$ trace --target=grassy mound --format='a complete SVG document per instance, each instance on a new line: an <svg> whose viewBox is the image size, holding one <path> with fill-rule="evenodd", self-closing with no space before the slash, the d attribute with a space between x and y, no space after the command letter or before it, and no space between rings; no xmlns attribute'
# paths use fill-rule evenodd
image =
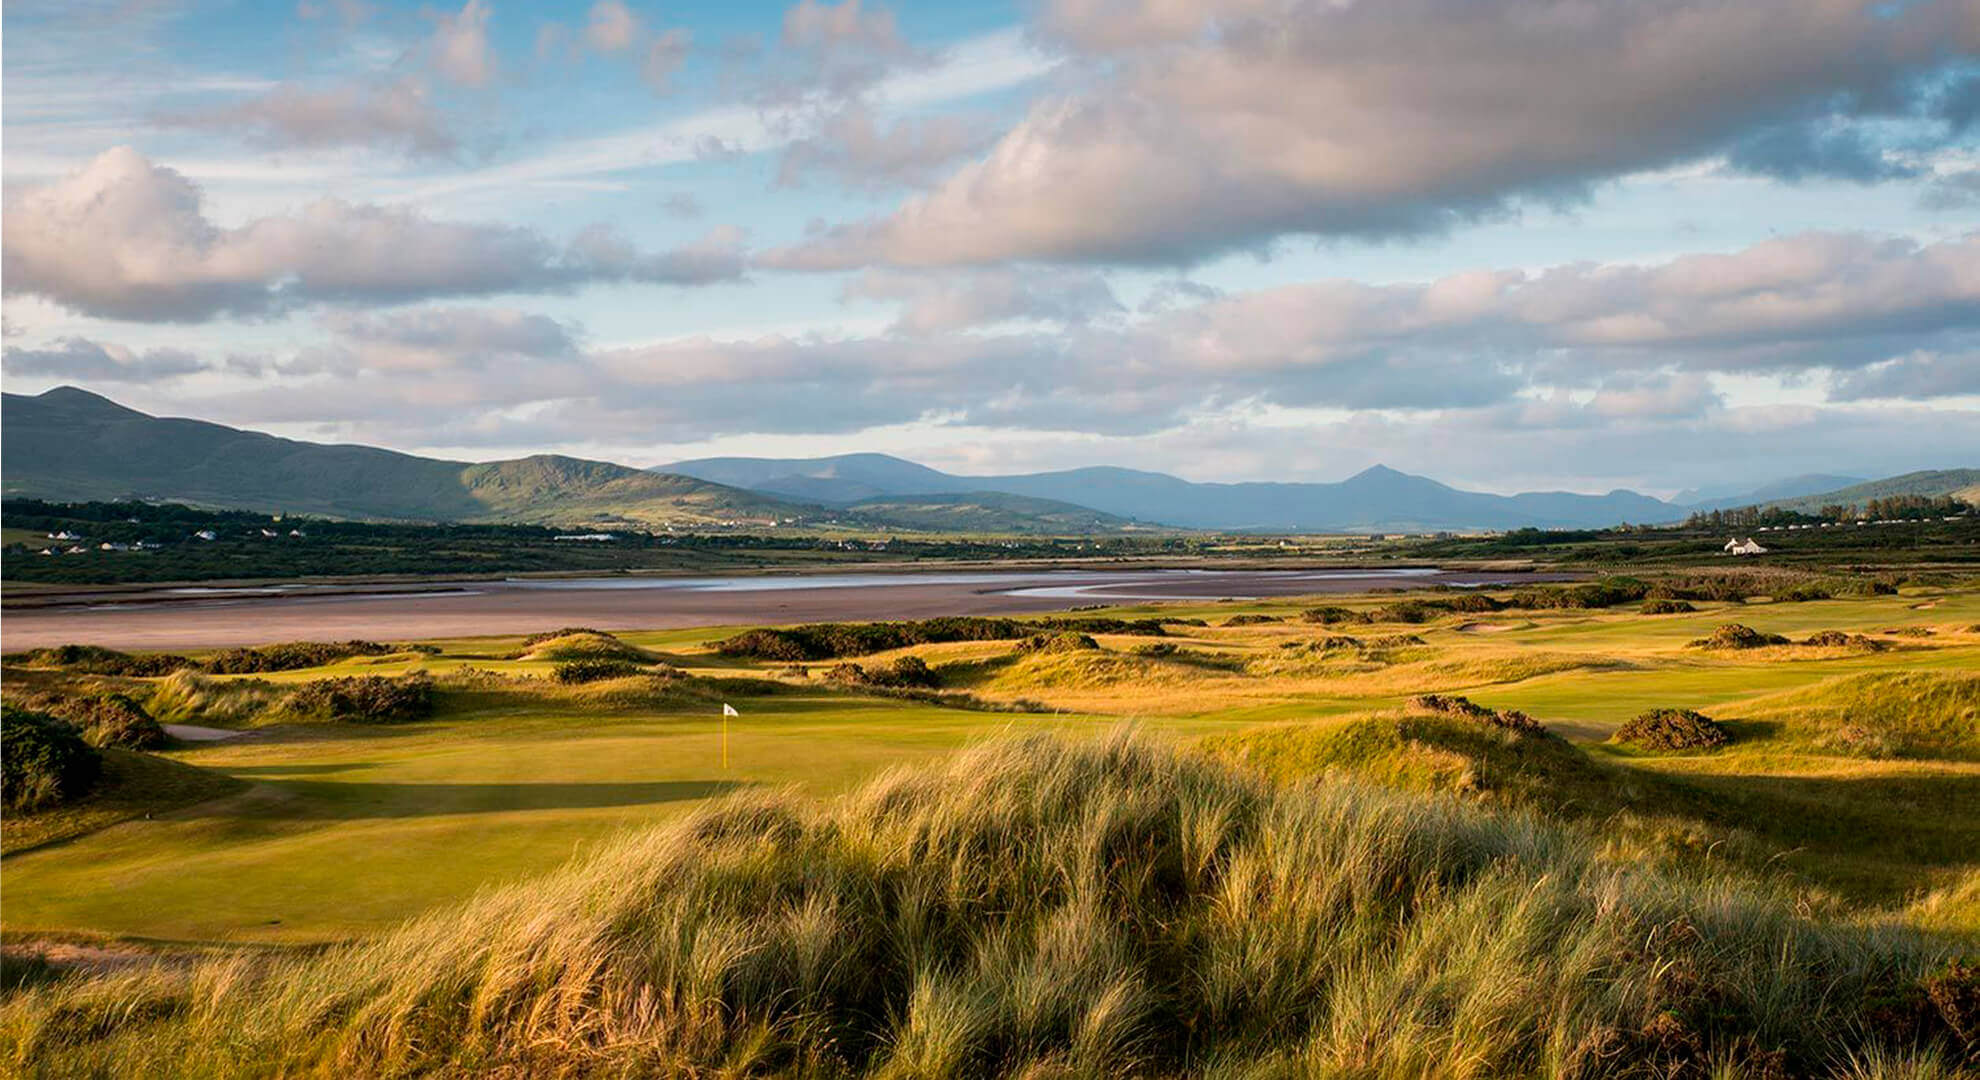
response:
<svg viewBox="0 0 1980 1080"><path fill-rule="evenodd" d="M1812 686L1756 699L1743 706L1741 718L1769 730L1776 739L1853 756L1980 761L1980 674L1959 671L1869 672L1828 680Z"/></svg>
<svg viewBox="0 0 1980 1080"><path fill-rule="evenodd" d="M1705 715L1689 709L1659 708L1641 714L1624 723L1612 736L1612 741L1654 751L1673 752L1712 749L1725 745L1731 737L1724 727Z"/></svg>
<svg viewBox="0 0 1980 1080"><path fill-rule="evenodd" d="M1783 636L1761 632L1741 624L1724 624L1717 628L1710 636L1689 642L1687 647L1712 650L1743 650L1790 644L1788 639Z"/></svg>
<svg viewBox="0 0 1980 1080"><path fill-rule="evenodd" d="M1264 614L1241 614L1232 616L1224 620L1221 625L1225 627L1241 627L1282 623L1284 619L1280 616Z"/></svg>
<svg viewBox="0 0 1980 1080"><path fill-rule="evenodd" d="M1667 598L1646 600L1640 610L1641 614L1650 615L1678 614L1695 612L1697 608L1689 602L1684 600Z"/></svg>
<svg viewBox="0 0 1980 1080"><path fill-rule="evenodd" d="M67 840L146 814L157 814L245 790L247 783L221 773L155 755L112 748L101 750L101 774L91 789L79 799L32 813L9 813L0 817L0 853L8 855Z"/></svg>
<svg viewBox="0 0 1980 1080"><path fill-rule="evenodd" d="M1902 930L1811 923L1771 897L1604 865L1566 834L1525 821L1343 783L1296 791L1125 737L1077 746L1041 739L974 750L941 767L887 776L824 812L784 796L741 799L623 842L569 870L414 923L384 939L304 957L254 956L25 989L0 1006L0 1059L38 1075L829 1075L834 1076L1423 1075L1582 1076L1747 1074L1834 1075L1852 1055L1946 1062L1960 1043L1932 994L1947 970L1943 944ZM1900 1025L1878 1020L1873 1002L1925 1002Z"/></svg>
<svg viewBox="0 0 1980 1080"><path fill-rule="evenodd" d="M651 663L657 659L657 655L602 632L582 630L534 640L521 655L520 659L546 661L621 661L634 664Z"/></svg>
<svg viewBox="0 0 1980 1080"><path fill-rule="evenodd" d="M84 796L96 783L101 771L101 754L69 722L46 714L9 706L0 706L0 800L10 812L31 812L71 802Z"/></svg>
<svg viewBox="0 0 1980 1080"><path fill-rule="evenodd" d="M888 664L869 667L853 662L840 663L827 671L824 677L829 681L849 686L906 689L934 689L940 685L940 676L920 658L912 655L905 655Z"/></svg>
<svg viewBox="0 0 1980 1080"><path fill-rule="evenodd" d="M629 661L616 659L587 659L561 662L551 671L554 681L564 684L580 684L638 676L643 670L639 665Z"/></svg>
<svg viewBox="0 0 1980 1080"><path fill-rule="evenodd" d="M181 670L159 681L145 700L146 709L162 723L182 723L220 727L248 727L264 719L281 699L284 691L263 679L220 679L189 670Z"/></svg>
<svg viewBox="0 0 1980 1080"><path fill-rule="evenodd" d="M1017 651L1021 653L1038 654L1059 654L1098 650L1101 646L1092 636L1072 631L1063 631L1055 633L1042 633L1032 635L1018 642Z"/></svg>

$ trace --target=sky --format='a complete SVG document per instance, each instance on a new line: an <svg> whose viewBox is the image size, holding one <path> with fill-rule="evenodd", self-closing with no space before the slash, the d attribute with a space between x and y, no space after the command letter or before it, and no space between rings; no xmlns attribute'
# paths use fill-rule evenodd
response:
<svg viewBox="0 0 1980 1080"><path fill-rule="evenodd" d="M885 451L967 474L1118 464L1206 480L1338 480L1378 462L1473 489L1678 492L1818 472L1866 476L1980 464L1980 0L1037 0L1025 3L632 3L10 0L0 15L0 253L6 390L78 385L149 412L473 461L551 452L651 466L692 457Z"/></svg>

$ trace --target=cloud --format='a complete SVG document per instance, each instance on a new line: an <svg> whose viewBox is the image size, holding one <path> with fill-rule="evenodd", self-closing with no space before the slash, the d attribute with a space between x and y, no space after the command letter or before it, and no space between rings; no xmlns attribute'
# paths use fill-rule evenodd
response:
<svg viewBox="0 0 1980 1080"><path fill-rule="evenodd" d="M1980 350L1953 355L1930 351L1918 351L1871 365L1860 370L1842 373L1830 388L1830 400L1902 399L1919 400L1980 394Z"/></svg>
<svg viewBox="0 0 1980 1080"><path fill-rule="evenodd" d="M315 303L405 303L431 298L567 290L601 280L694 286L741 278L744 262L739 231L720 227L684 249L642 253L600 226L585 230L562 249L534 230L512 226L436 221L409 210L323 199L295 213L259 218L235 228L219 226L204 215L199 188L173 169L155 165L133 149L115 148L64 180L25 193L6 206L0 263L7 295L37 295L87 315L145 321L201 321L224 313L254 315Z"/></svg>
<svg viewBox="0 0 1980 1080"><path fill-rule="evenodd" d="M1021 270L1000 268L939 274L911 273L883 270L866 271L844 289L846 298L898 302L902 311L891 332L918 335L941 333L1012 320L1028 320L1080 325L1097 317L1123 315L1126 311L1102 277L1091 273L1036 268Z"/></svg>
<svg viewBox="0 0 1980 1080"><path fill-rule="evenodd" d="M422 81L409 77L386 83L358 84L312 89L286 84L236 103L192 111L160 114L158 121L170 125L243 133L256 141L279 147L307 147L396 145L411 153L438 158L452 154L457 146Z"/></svg>
<svg viewBox="0 0 1980 1080"><path fill-rule="evenodd" d="M1967 0L1927 0L1875 8L1861 0L1707 0L1683 4L1589 0L1391 0L1381 3L1309 3L1302 0L1048 0L1039 29L1083 59L1083 76L1043 99L986 154L882 218L842 226L778 256L779 264L799 268L987 263L1014 259L1180 264L1235 250L1260 249L1287 235L1382 236L1437 231L1536 199L1574 197L1606 178L1729 152L1747 166L1784 174L1887 174L1895 170L1849 124L1856 119L1916 114L1921 91L1980 47L1980 27Z"/></svg>
<svg viewBox="0 0 1980 1080"><path fill-rule="evenodd" d="M778 183L793 186L811 172L826 172L855 187L882 187L925 184L940 167L984 148L994 137L994 131L979 118L954 114L899 118L884 129L864 102L854 101L843 104L820 117L812 133L789 142L779 162Z"/></svg>
<svg viewBox="0 0 1980 1080"><path fill-rule="evenodd" d="M45 376L68 380L84 380L123 383L150 383L203 371L205 366L193 353L172 349L153 349L140 353L118 345L101 343L81 337L66 337L38 349L9 346L4 349L4 365L11 376Z"/></svg>
<svg viewBox="0 0 1980 1080"><path fill-rule="evenodd" d="M819 94L838 99L852 99L901 69L929 66L935 59L931 54L911 47L901 35L891 12L878 6L867 6L860 0L842 0L837 5L819 0L801 0L784 14L779 51L768 58L772 66L764 85L764 97L772 101L797 101Z"/></svg>
<svg viewBox="0 0 1980 1080"><path fill-rule="evenodd" d="M677 27L656 36L646 47L640 66L640 75L644 83L657 94L671 91L673 77L684 63L692 44L691 32Z"/></svg>
<svg viewBox="0 0 1980 1080"><path fill-rule="evenodd" d="M496 78L498 65L486 30L491 11L485 0L468 0L458 13L451 14L441 13L436 18L436 26L431 45L433 65L441 74L456 84L473 88L484 88Z"/></svg>
<svg viewBox="0 0 1980 1080"><path fill-rule="evenodd" d="M640 20L626 5L618 0L600 0L591 7L584 34L586 45L600 52L617 52L629 49L636 43L642 32Z"/></svg>

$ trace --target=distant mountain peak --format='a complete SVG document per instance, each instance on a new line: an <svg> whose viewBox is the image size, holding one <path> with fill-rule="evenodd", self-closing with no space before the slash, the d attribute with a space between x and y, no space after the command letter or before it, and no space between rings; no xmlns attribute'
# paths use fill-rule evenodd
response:
<svg viewBox="0 0 1980 1080"><path fill-rule="evenodd" d="M1399 478L1407 478L1411 475L1379 463L1362 470L1347 479L1350 481L1394 479Z"/></svg>

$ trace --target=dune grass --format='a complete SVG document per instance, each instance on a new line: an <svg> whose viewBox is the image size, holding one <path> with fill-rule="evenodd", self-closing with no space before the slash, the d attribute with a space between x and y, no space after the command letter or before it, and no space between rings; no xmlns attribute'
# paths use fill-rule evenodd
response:
<svg viewBox="0 0 1980 1080"><path fill-rule="evenodd" d="M0 1054L19 1073L38 1076L265 1075L1416 1076L1862 1075L1850 1063L1876 1062L1885 1077L1946 1075L1963 1048L1924 992L1951 956L1943 942L1887 924L1843 925L1802 918L1780 897L1717 880L1614 867L1570 835L1531 820L1345 782L1287 788L1127 734L1076 743L1038 737L980 747L937 767L892 772L825 808L786 795L750 795L622 840L571 868L361 944L303 957L247 956L25 989L0 1008Z"/></svg>
<svg viewBox="0 0 1980 1080"><path fill-rule="evenodd" d="M1153 735L1192 738L1257 727L1318 728L1400 710L1414 693L1461 693L1493 709L1523 709L1571 740L1597 744L1632 716L1657 707L1694 708L1727 722L1741 738L1724 750L1681 759L1595 748L1584 755L1644 791L1679 783L1723 813L1672 842L1707 847L1729 829L1743 830L1808 882L1859 905L1895 909L1980 867L1975 761L1937 756L1937 741L1908 756L1876 758L1825 747L1817 725L1858 708L1808 698L1820 687L1971 673L1980 663L1980 593L1943 589L1924 595L1740 606L1701 602L1699 613L1645 617L1632 610L1528 612L1484 634L1461 612L1420 624L1339 629L1297 622L1301 601L1127 607L1107 617L1225 620L1252 611L1288 620L1235 627L1169 625L1165 638L1096 634L1099 650L1019 654L1015 641L931 643L860 658L871 667L914 655L931 665L945 688L1010 708L1029 698L1059 711L1033 714L963 711L964 700L882 698L878 689L832 685L820 664L801 677L784 664L720 656L711 644L746 628L611 631L613 641L664 658L689 678L628 677L561 687L523 636L432 642L433 649L345 659L323 667L256 675L100 681L104 690L143 691L160 719L252 731L242 740L177 747L165 756L252 785L239 795L100 829L51 849L5 856L5 934L74 933L185 941L317 943L379 933L405 915L461 902L486 885L539 875L620 829L666 821L738 787L796 787L806 795L831 796L892 765L927 760L990 733L1087 728L1129 717ZM431 673L439 690L431 719L386 727L284 720L268 706L299 684L329 677ZM1883 653L1801 656L1788 663L1686 650L1684 644L1731 620L1800 640L1823 629L1866 633L1925 624L1938 632ZM730 769L720 768L720 706L727 701L744 714L730 726ZM1371 642L1410 633L1422 644L1327 648L1328 636ZM1368 611L1397 601L1390 595L1340 601ZM1773 823L1750 831L1741 814Z"/></svg>

